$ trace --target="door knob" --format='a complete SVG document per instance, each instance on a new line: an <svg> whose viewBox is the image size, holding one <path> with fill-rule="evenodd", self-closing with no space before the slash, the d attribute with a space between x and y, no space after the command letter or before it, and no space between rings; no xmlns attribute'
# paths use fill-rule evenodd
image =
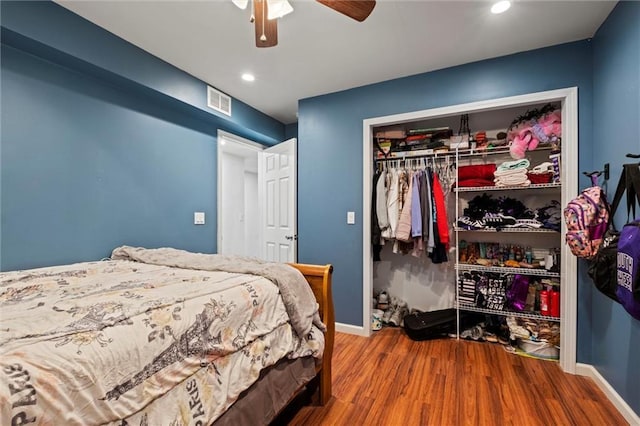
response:
<svg viewBox="0 0 640 426"><path fill-rule="evenodd" d="M297 240L297 235L289 235L284 237L287 239L288 240Z"/></svg>

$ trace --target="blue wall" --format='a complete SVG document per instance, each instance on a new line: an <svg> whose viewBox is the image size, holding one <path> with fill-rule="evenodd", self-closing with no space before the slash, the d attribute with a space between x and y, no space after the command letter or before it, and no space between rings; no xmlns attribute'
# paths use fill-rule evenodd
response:
<svg viewBox="0 0 640 426"><path fill-rule="evenodd" d="M362 226L349 226L345 222L346 210L355 211L360 225L366 212L362 212L362 167L363 119L495 98L576 86L579 92L580 143L590 147L592 142L591 109L592 102L591 45L586 40L460 66L303 100L299 102L299 247L299 259L304 262L331 262L334 266L334 288L337 322L362 326ZM589 168L591 164L590 150L582 149L579 154L581 167ZM587 360L591 348L589 343L580 346L580 357ZM580 290L581 299L589 300L590 286Z"/></svg>
<svg viewBox="0 0 640 426"><path fill-rule="evenodd" d="M634 163L624 156L628 153L640 154L640 2L620 2L594 37L594 97L593 110L594 124L593 153L596 169L608 162L611 166L611 178L609 184L609 193L612 198L624 163ZM626 401L636 413L640 413L640 361L640 321L634 319L619 305L594 290L592 304L592 363ZM627 221L626 206L623 201L615 218L616 224L619 230Z"/></svg>
<svg viewBox="0 0 640 426"><path fill-rule="evenodd" d="M216 252L216 133L221 129L270 145L285 138L285 125L234 99L232 119L206 108L206 84L133 46L51 2L2 2L1 100L0 215L0 270L7 270L98 259L107 256L117 245L170 246L205 252ZM207 216L207 225L193 226L193 211L204 211Z"/></svg>
<svg viewBox="0 0 640 426"><path fill-rule="evenodd" d="M1 1L2 42L32 53L70 68L74 68L131 91L141 92L145 96L153 96L166 102L171 102L175 108L181 108L193 115L211 123L213 131L218 127L247 138L269 145L282 141L284 136L284 125L276 120L234 98L233 105L233 117L230 118L211 109L206 106L206 87L205 83L155 57L58 5L49 1Z"/></svg>
<svg viewBox="0 0 640 426"><path fill-rule="evenodd" d="M620 2L593 41L582 41L413 76L299 101L299 124L287 126L234 99L234 117L230 119L206 108L205 84L50 2L0 2L2 30L1 96L0 269L4 270L101 258L119 244L154 246L166 245L204 252L215 252L216 132L219 128L269 145L297 134L299 155L299 261L319 264L329 262L335 265L334 290L338 322L362 325L362 227L346 225L345 211L355 210L358 223L362 223L362 119L571 86L579 87L580 170L592 170L610 161L614 178L619 174L625 152L640 152L639 2ZM593 363L635 410L640 412L640 383L631 379L640 375L637 359L640 326L619 307L594 291L582 262L579 266L578 361ZM191 221L195 210L207 212L207 225L195 227ZM629 137L612 139L612 134ZM619 215L618 225L627 220Z"/></svg>

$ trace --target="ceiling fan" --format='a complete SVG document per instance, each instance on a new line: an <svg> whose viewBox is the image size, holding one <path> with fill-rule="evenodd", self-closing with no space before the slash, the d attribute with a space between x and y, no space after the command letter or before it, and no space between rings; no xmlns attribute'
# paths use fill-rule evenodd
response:
<svg viewBox="0 0 640 426"><path fill-rule="evenodd" d="M241 9L245 9L250 1L252 9L250 20L255 26L255 39L257 47L272 47L277 45L277 19L293 11L292 7L287 0L232 0L233 3ZM376 4L376 0L315 0L318 2L357 21L362 22L370 15Z"/></svg>

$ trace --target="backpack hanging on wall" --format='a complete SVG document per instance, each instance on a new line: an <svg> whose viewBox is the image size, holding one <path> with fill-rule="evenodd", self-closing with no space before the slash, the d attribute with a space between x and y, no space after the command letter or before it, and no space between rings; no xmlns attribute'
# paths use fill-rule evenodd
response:
<svg viewBox="0 0 640 426"><path fill-rule="evenodd" d="M610 219L609 208L604 191L597 183L597 176L591 175L592 186L583 190L579 195L568 203L563 212L567 229L565 240L573 254L578 257L590 259L594 258L602 243Z"/></svg>
<svg viewBox="0 0 640 426"><path fill-rule="evenodd" d="M630 314L636 318L640 315L640 279L638 269L640 262L640 227L637 220L626 225L623 229L625 236L625 242L621 245L621 233L617 231L614 222L614 215L626 191L627 197L627 213L629 218L632 211L635 217L635 198L640 204L640 174L637 164L624 165L610 210L610 215L608 223L608 227L599 250L590 262L588 273L598 290L613 300L621 303ZM619 275L619 269L618 257L620 251L635 260L630 264L636 266L631 268L629 262L622 263L623 269L622 274L631 273L631 278L627 275ZM631 291L619 289L619 278L632 282ZM628 259L621 255L621 259Z"/></svg>
<svg viewBox="0 0 640 426"><path fill-rule="evenodd" d="M635 202L640 206L640 164L635 164L624 164L623 169L627 183L627 210L628 216L633 210L633 215L636 219L624 225L619 238L617 254L617 285L616 294L618 299L628 313L640 321L640 217L636 217Z"/></svg>

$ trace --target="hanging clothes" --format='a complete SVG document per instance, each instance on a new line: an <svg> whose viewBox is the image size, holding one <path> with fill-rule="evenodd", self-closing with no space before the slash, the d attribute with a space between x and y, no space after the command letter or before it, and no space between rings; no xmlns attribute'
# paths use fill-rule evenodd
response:
<svg viewBox="0 0 640 426"><path fill-rule="evenodd" d="M412 195L411 222L411 235L413 238L413 249L411 253L413 257L420 257L424 252L424 246L422 224L423 217L422 214L422 206L420 181L421 182L420 176L424 171L416 171L413 176Z"/></svg>
<svg viewBox="0 0 640 426"><path fill-rule="evenodd" d="M426 249L428 244L429 228L429 223L431 219L431 207L429 197L430 197L428 184L427 183L427 176L425 171L421 170L418 177L419 179L419 185L420 203L422 218L422 238L424 245L424 249Z"/></svg>
<svg viewBox="0 0 640 426"><path fill-rule="evenodd" d="M391 239L395 238L395 235L399 217L399 206L398 208L399 201L398 174L395 169L390 169L387 175L387 186L388 190L387 195L387 212L389 224L389 228L385 233L383 230L383 237L387 239Z"/></svg>
<svg viewBox="0 0 640 426"><path fill-rule="evenodd" d="M373 249L373 261L380 261L380 253L382 249L381 243L382 239L381 229L379 225L377 210L377 198L378 182L384 177L382 172L376 172L373 177L372 189L373 188L372 194L371 213L371 237ZM386 205L385 210L386 212Z"/></svg>
<svg viewBox="0 0 640 426"><path fill-rule="evenodd" d="M405 171L403 178L407 183L405 192L405 187L402 188L403 192L403 203L395 239L404 242L411 242L412 240L411 236L412 226L412 204L413 180L410 172Z"/></svg>
<svg viewBox="0 0 640 426"><path fill-rule="evenodd" d="M394 238L395 238L392 251L395 253L401 253L400 243L397 237L397 233L400 226L400 219L407 195L408 187L407 171L404 169L399 169L397 172L398 183L397 181L398 189L398 195L397 212L398 218L396 228L394 234Z"/></svg>
<svg viewBox="0 0 640 426"><path fill-rule="evenodd" d="M448 249L449 239L446 210L443 193L436 173L431 173L432 192L434 207L434 219L432 223L434 227L434 246L433 250L429 255L433 263L442 263L448 261L447 253ZM445 244L442 239L446 240Z"/></svg>
<svg viewBox="0 0 640 426"><path fill-rule="evenodd" d="M380 253L385 241L392 241L394 253L409 254L420 258L425 252L434 264L448 261L448 253L450 238L446 208L446 197L438 169L442 171L446 182L449 164L435 164L431 167L417 170L401 167L385 167L374 174L373 183L371 216L372 214L372 242L374 253L374 260L380 260ZM417 166L413 161L411 167ZM407 166L411 164L407 161Z"/></svg>
<svg viewBox="0 0 640 426"><path fill-rule="evenodd" d="M389 232L389 222L387 208L387 172L383 169L380 173L380 175L376 185L374 186L376 193L374 201L375 202L378 225L381 232L381 237L384 237L385 232ZM380 244L384 244L382 240Z"/></svg>
<svg viewBox="0 0 640 426"><path fill-rule="evenodd" d="M428 168L425 173L426 177L427 193L427 197L429 216L427 225L428 229L427 248L427 253L430 254L432 253L436 245L435 239L434 224L436 216L435 207L433 202L432 181L432 172L430 168Z"/></svg>

